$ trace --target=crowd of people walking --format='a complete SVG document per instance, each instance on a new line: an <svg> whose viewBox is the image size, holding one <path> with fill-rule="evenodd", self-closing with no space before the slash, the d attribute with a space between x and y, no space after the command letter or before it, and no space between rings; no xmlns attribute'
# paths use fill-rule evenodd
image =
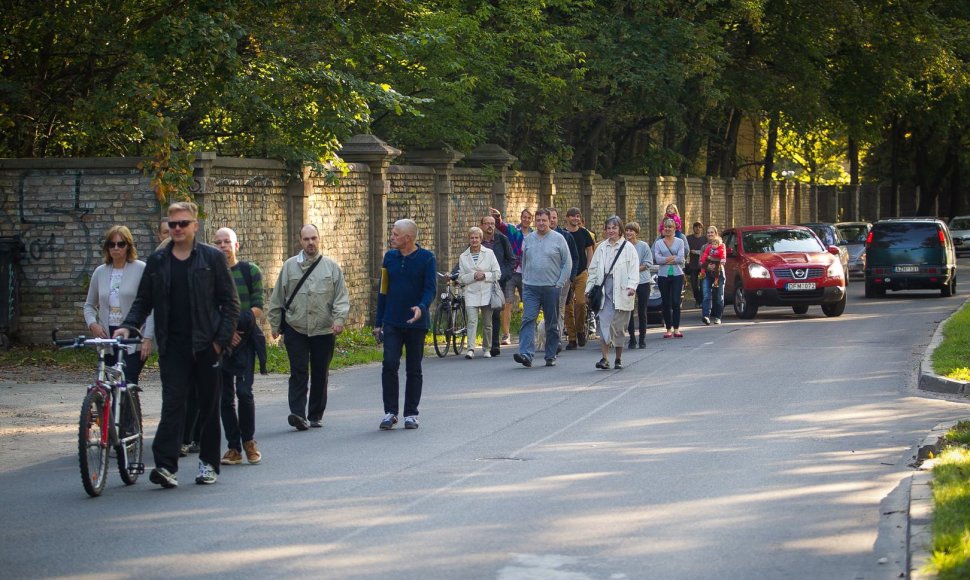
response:
<svg viewBox="0 0 970 580"><path fill-rule="evenodd" d="M320 231L311 223L300 228L300 251L283 262L269 299L265 302L262 270L255 263L239 260L240 238L230 227L219 228L211 246L198 240L198 207L189 201L171 204L158 229L159 244L146 261L139 261L132 233L122 224L107 229L101 248L104 263L93 272L82 313L93 337L143 337L142 343L125 354L127 382L137 384L145 360L158 349L163 408L152 448L155 464L149 480L168 489L178 486L179 459L198 452L198 484L216 483L221 465L258 464L264 459L256 441L255 368L265 375L267 343L261 320L285 347L290 367L287 423L299 432L323 427L331 361L350 312L350 299L340 264L322 253ZM562 350L578 350L588 344L588 310L596 316L599 341L598 370L622 370L622 349L647 349L647 310L654 273L662 298L663 338L681 338L681 299L685 283L689 284L706 324L719 324L724 306L724 247L716 227L694 222L692 236L684 236L679 208L670 203L658 225L659 236L652 244L640 239L641 225L612 216L604 222L599 243L577 207L567 209L562 227L557 208L522 209L518 224L507 223L494 207L467 231L468 244L451 271L463 288L467 330L466 359L498 357L512 343L512 312L523 304L514 361L528 368L539 354L547 367L555 367ZM408 218L393 224L382 266L373 334L383 346L381 430L392 430L403 416L404 429L417 429L423 382L422 364L432 304L437 294L437 263L434 253L420 246L418 225ZM405 363L403 413L400 398L400 359ZM220 458L221 432L226 438L226 451Z"/></svg>

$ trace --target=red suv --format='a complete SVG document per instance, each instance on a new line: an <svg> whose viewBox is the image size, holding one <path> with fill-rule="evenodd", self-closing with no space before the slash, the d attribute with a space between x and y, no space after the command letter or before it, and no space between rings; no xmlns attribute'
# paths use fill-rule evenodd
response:
<svg viewBox="0 0 970 580"><path fill-rule="evenodd" d="M824 314L831 317L841 316L846 304L846 281L837 246L826 247L808 227L791 225L738 226L724 231L722 235L727 251L725 270L725 300L733 303L735 312L740 319L754 319L760 306L790 306L797 315L806 313L810 305L820 305Z"/></svg>

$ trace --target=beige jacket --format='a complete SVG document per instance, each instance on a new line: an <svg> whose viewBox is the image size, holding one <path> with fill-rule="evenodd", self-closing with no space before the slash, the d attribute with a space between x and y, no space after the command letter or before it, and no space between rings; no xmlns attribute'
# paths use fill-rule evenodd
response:
<svg viewBox="0 0 970 580"><path fill-rule="evenodd" d="M286 324L297 332L309 336L333 334L333 324L344 325L350 307L349 296L342 271L337 263L331 259L321 255L317 260L321 261L300 288L286 313ZM298 255L290 258L285 262L280 272L269 303L268 317L273 333L282 334L280 327L284 306L306 270L313 262L306 260L302 251Z"/></svg>

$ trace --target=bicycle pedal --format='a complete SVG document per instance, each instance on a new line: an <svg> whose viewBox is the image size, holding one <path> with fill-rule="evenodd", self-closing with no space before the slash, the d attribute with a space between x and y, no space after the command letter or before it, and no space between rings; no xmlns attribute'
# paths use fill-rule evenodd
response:
<svg viewBox="0 0 970 580"><path fill-rule="evenodd" d="M144 463L128 463L127 469L130 474L145 474L145 467Z"/></svg>

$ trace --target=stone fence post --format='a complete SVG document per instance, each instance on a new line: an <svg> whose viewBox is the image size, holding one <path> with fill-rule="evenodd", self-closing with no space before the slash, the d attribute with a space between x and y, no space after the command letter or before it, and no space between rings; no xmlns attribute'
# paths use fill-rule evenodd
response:
<svg viewBox="0 0 970 580"><path fill-rule="evenodd" d="M368 204L368 213L369 219L367 244L364 250L369 264L372 303L367 311L376 314L376 296L380 286L381 268L385 246L385 238L387 230L387 198L390 191L390 180L388 174L388 168L392 160L399 156L402 152L372 135L356 135L345 143L339 153L340 157L348 162L365 164L369 167ZM305 182L310 181L304 177Z"/></svg>
<svg viewBox="0 0 970 580"><path fill-rule="evenodd" d="M199 236L201 241L207 241L206 234L205 219L209 212L206 207L206 197L213 189L211 181L211 173L216 157L216 152L199 152L193 162L193 170L192 183L189 190L194 201L201 211L202 215L199 220ZM167 207L162 210L166 211Z"/></svg>
<svg viewBox="0 0 970 580"><path fill-rule="evenodd" d="M502 212L503 216L507 217L507 197L508 189L507 184L509 167L518 159L496 144L483 144L472 151L463 161L465 166L472 167L490 168L495 174L495 179L492 186L492 206Z"/></svg>
<svg viewBox="0 0 970 580"><path fill-rule="evenodd" d="M439 269L446 271L457 261L457 256L452 256L451 245L451 229L454 222L454 217L453 205L450 198L454 192L453 177L455 164L462 159L465 155L445 144L438 148L409 151L403 156L402 161L406 163L430 167L435 170L434 193L435 253Z"/></svg>

